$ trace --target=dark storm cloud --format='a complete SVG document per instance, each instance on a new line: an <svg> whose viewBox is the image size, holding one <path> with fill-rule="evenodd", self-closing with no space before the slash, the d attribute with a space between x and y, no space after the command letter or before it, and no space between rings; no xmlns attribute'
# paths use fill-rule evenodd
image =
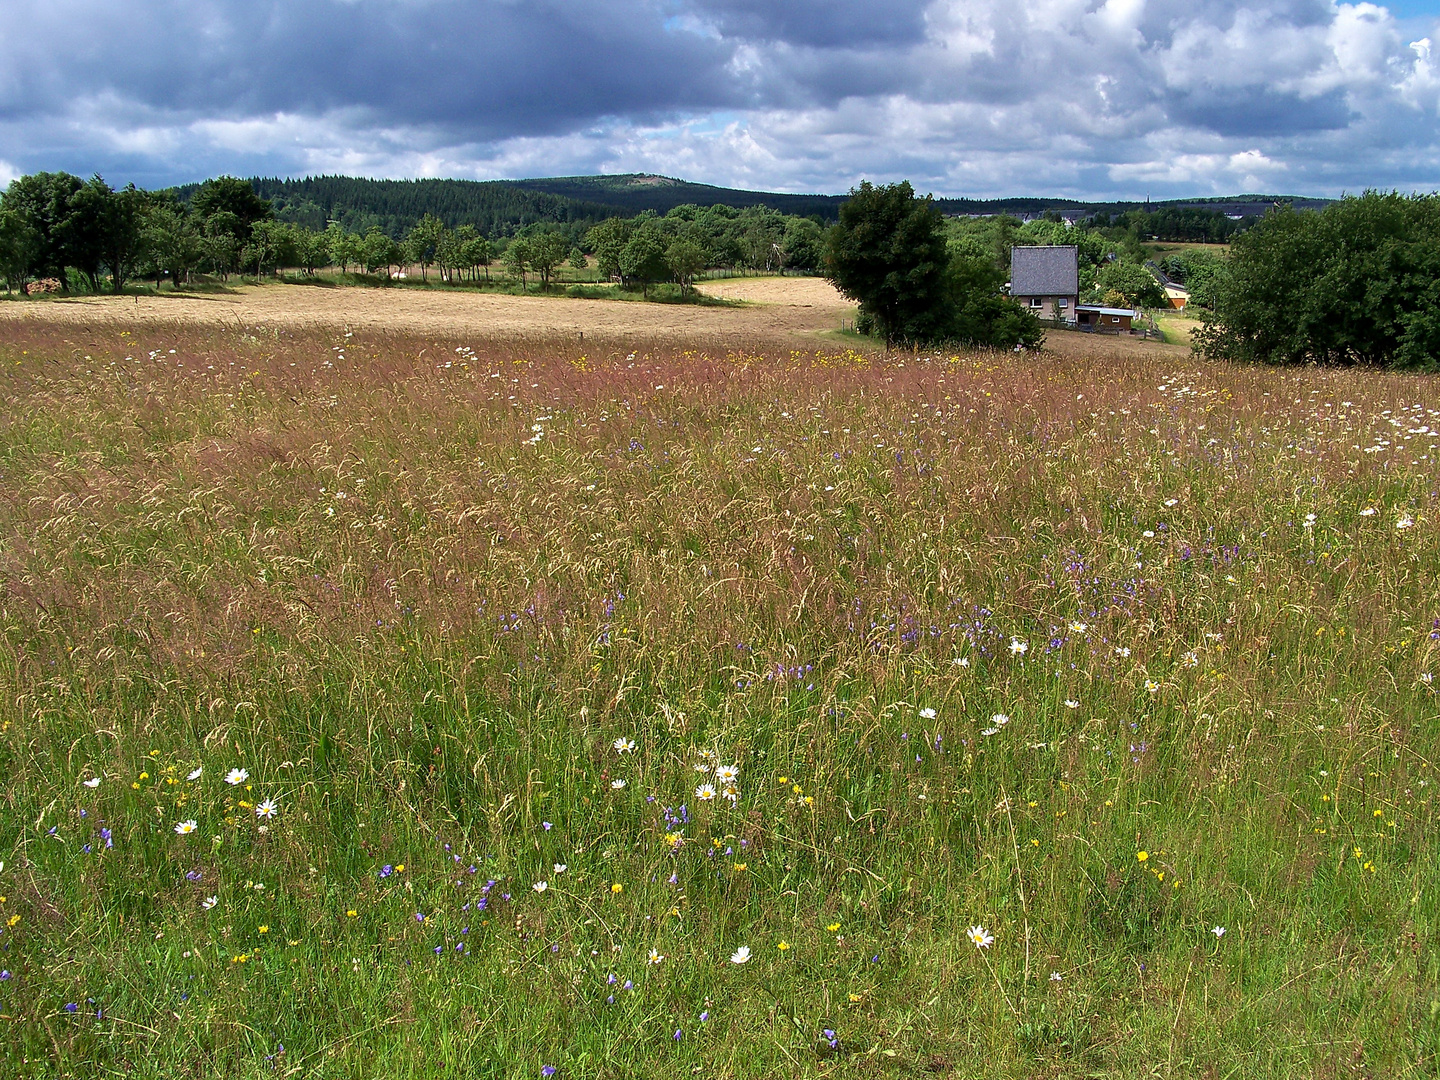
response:
<svg viewBox="0 0 1440 1080"><path fill-rule="evenodd" d="M758 42L784 42L794 46L872 49L916 44L925 38L927 0L896 0L892 2L833 2L829 0L793 0L784 3L773 0L697 0L690 9L710 22L725 37Z"/></svg>
<svg viewBox="0 0 1440 1080"><path fill-rule="evenodd" d="M110 94L156 111L228 117L284 112L319 113L339 109L365 109L376 124L440 125L474 140L561 131L600 115L649 115L738 104L737 88L723 73L731 50L713 38L666 28L666 14L658 5L476 0L470 3L381 0L294 2L256 0L100 5L77 0L61 0L28 14L0 46L4 77L13 90L0 101L0 117L55 110L78 95Z"/></svg>
<svg viewBox="0 0 1440 1080"><path fill-rule="evenodd" d="M1296 94L1277 93L1262 86L1218 89L1173 96L1167 104L1167 113L1173 120L1224 136L1247 138L1304 134L1344 129L1354 117L1343 92L1333 91L1308 100Z"/></svg>

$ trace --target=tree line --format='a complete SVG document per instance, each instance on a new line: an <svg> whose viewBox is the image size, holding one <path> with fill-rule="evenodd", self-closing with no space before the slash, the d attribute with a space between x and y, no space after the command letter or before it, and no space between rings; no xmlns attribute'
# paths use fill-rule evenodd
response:
<svg viewBox="0 0 1440 1080"><path fill-rule="evenodd" d="M468 223L487 236L511 235L528 225L594 223L612 217L632 218L647 210L661 216L682 205L710 206L718 204L740 209L760 205L789 216L812 218L822 225L832 225L848 195L806 195L736 190L652 175L633 174L488 181L433 178L402 180L381 180L342 176L309 176L302 178L252 178L255 193L271 201L277 219L320 231L333 221L353 232L365 233L372 225L399 240L428 213L454 229ZM1132 232L1143 240L1225 242L1255 219L1228 216L1226 211L1248 211L1264 199L1214 200L1217 206L1108 202L1103 203L1033 198L978 200L938 197L934 204L946 216L972 215L1034 217L1044 214L1092 223L1095 228ZM176 190L184 202L199 185L186 185Z"/></svg>
<svg viewBox="0 0 1440 1080"><path fill-rule="evenodd" d="M445 282L489 280L491 266L498 263L526 289L532 274L547 289L562 263L583 269L593 256L602 277L647 292L655 282L674 281L686 292L697 274L706 269L815 272L819 266L825 231L817 220L782 214L768 207L678 206L662 216L646 211L633 218L546 220L521 227L513 235L487 234L469 222L455 226L428 212L399 237L374 224L360 232L339 221L320 221L315 228L279 219L273 202L258 195L250 181L220 176L185 192L114 189L98 176L86 181L67 173L38 173L15 179L0 198L0 274L11 292L43 279L64 292L74 287L118 292L139 278L185 286L199 273L224 279L239 273L261 276L289 268L311 276L327 266L389 278L398 267L418 267L423 281L434 271Z"/></svg>
<svg viewBox="0 0 1440 1080"><path fill-rule="evenodd" d="M299 179L259 178L250 181L256 193L271 202L276 219L320 232L335 222L350 232L364 234L374 227L398 240L406 235L426 216L438 218L451 229L470 224L479 234L491 237L511 235L527 226L581 223L581 228L618 213L628 216L614 206L532 190L507 181L417 180L377 180L337 176L324 176ZM177 188L178 197L186 201L200 185Z"/></svg>

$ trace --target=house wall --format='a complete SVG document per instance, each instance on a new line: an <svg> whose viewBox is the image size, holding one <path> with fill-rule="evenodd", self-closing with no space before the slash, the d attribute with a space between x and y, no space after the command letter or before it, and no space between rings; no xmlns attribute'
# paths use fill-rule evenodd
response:
<svg viewBox="0 0 1440 1080"><path fill-rule="evenodd" d="M1043 296L1039 297L1025 296L1015 297L1019 302L1039 318L1074 322L1076 318L1075 309L1079 297L1073 296Z"/></svg>

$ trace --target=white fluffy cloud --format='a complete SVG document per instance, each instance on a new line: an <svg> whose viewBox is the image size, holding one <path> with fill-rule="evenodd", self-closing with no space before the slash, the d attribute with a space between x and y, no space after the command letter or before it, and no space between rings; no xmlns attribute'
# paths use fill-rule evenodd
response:
<svg viewBox="0 0 1440 1080"><path fill-rule="evenodd" d="M379 176L533 176L608 171L651 171L737 186L838 192L863 178L902 178L943 194L1181 195L1256 190L1325 194L1371 186L1429 189L1440 158L1440 26L1396 17L1382 5L1322 0L898 0L882 5L851 0L634 0L601 6L568 0L317 0L301 5L276 0L53 0L12 14L0 44L0 173L56 168L155 185L221 172L287 174L338 172Z"/></svg>

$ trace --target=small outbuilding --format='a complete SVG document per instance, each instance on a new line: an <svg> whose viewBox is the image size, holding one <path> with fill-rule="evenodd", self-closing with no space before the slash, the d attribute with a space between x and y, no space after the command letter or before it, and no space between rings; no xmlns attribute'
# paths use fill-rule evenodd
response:
<svg viewBox="0 0 1440 1080"><path fill-rule="evenodd" d="M1042 246L1012 247L1010 295L1040 318L1075 323L1078 298L1078 248L1074 245L1050 245Z"/></svg>
<svg viewBox="0 0 1440 1080"><path fill-rule="evenodd" d="M1113 308L1096 305L1078 305L1076 309L1076 320L1080 329L1093 331L1118 333L1131 331L1138 312L1132 309Z"/></svg>

